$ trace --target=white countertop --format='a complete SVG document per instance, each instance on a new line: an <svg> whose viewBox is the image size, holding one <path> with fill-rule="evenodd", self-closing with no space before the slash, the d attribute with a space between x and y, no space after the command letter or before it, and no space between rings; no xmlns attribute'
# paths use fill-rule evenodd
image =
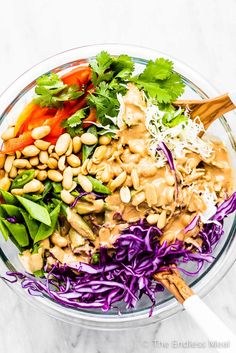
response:
<svg viewBox="0 0 236 353"><path fill-rule="evenodd" d="M87 44L108 42L130 43L150 47L168 53L189 64L204 76L223 93L236 88L236 0L143 0L89 0L85 1L73 0L37 0L9 0L0 3L0 43L1 47L0 64L0 91L4 90L15 78L30 67L43 59L63 50ZM175 348L173 341L180 342L192 341L206 343L200 331L184 312L177 316L160 324L131 331L113 332L96 332L73 326L57 321L34 309L19 298L0 281L0 352L9 353L112 353L180 352L197 353L215 351L208 349L197 349ZM232 330L236 331L236 264L227 275L205 300ZM236 124L231 120L231 126Z"/></svg>

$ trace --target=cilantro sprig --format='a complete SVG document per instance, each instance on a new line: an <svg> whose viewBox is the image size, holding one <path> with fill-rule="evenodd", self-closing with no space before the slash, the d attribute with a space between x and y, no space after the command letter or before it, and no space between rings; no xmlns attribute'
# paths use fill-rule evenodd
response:
<svg viewBox="0 0 236 353"><path fill-rule="evenodd" d="M159 58L154 61L150 60L147 65L144 71L140 75L133 78L132 81L137 84L139 88L144 89L148 96L158 103L170 103L177 99L184 91L184 84L180 75L173 71L173 62L163 58Z"/></svg>
<svg viewBox="0 0 236 353"><path fill-rule="evenodd" d="M42 76L35 81L37 85L35 89L36 97L34 101L42 107L52 107L59 108L63 103L67 101L74 100L80 97L84 92L80 90L78 86L74 85L70 86L64 84L57 74L53 73L51 73Z"/></svg>

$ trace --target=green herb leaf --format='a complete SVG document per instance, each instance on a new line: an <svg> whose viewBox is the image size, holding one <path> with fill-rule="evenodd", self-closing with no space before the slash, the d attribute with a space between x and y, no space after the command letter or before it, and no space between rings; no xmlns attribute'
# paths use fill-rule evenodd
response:
<svg viewBox="0 0 236 353"><path fill-rule="evenodd" d="M140 75L133 78L132 81L137 84L139 88L143 88L145 92L149 95L149 97L155 100L159 103L169 103L175 100L183 93L184 89L184 83L180 75L174 72L173 71L173 63L170 61L163 58L159 58L154 61L149 61L144 71Z"/></svg>
<svg viewBox="0 0 236 353"><path fill-rule="evenodd" d="M80 91L79 87L75 85L69 86L63 83L63 82L56 73L49 73L48 75L44 75L36 80L37 85L35 89L37 96L34 101L42 107L54 107L59 108L62 104L62 102L78 99L77 98L84 94L84 92Z"/></svg>
<svg viewBox="0 0 236 353"><path fill-rule="evenodd" d="M48 212L46 208L32 201L20 196L16 196L17 199L31 216L33 218L49 226L51 225L51 220Z"/></svg>
<svg viewBox="0 0 236 353"><path fill-rule="evenodd" d="M73 137L80 135L83 133L82 120L83 119L85 118L85 110L83 109L81 109L76 112L69 118L63 122L63 126L66 128L68 133Z"/></svg>

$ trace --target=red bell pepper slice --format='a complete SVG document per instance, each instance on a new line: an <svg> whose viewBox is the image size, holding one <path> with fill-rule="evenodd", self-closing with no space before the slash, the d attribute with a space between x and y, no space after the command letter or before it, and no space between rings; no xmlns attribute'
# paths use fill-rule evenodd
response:
<svg viewBox="0 0 236 353"><path fill-rule="evenodd" d="M80 66L70 71L61 77L62 81L66 84L69 85L77 85L80 87L81 87L87 84L91 79L91 68L88 66Z"/></svg>
<svg viewBox="0 0 236 353"><path fill-rule="evenodd" d="M96 122L97 117L96 116L96 110L95 108L91 108L90 111L89 115L84 119L83 120L83 125L82 123L83 128L86 128L92 125L93 125L92 122Z"/></svg>

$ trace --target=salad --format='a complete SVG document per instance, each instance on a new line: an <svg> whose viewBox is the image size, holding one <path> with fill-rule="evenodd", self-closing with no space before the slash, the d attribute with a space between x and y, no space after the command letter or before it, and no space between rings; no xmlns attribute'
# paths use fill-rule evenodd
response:
<svg viewBox="0 0 236 353"><path fill-rule="evenodd" d="M132 59L127 55L113 56L103 51L85 65L80 65L61 76L53 71L36 79L35 95L16 119L15 123L2 132L3 143L0 154L0 231L5 241L11 241L17 247L25 272L8 272L8 280L12 282L20 280L22 286L32 295L46 295L57 302L68 307L83 309L97 308L104 311L118 307L120 302L125 304L128 309L134 307L143 295L149 296L153 308L158 293L164 289L161 284L153 280L154 274L167 269L176 268L191 276L197 275L205 262L214 261L213 250L223 234L223 222L225 217L236 210L236 195L233 191L233 177L227 149L221 141L198 136L205 131L200 116L192 120L188 109L178 108L174 102L183 94L185 85L180 75L174 71L173 63L163 58L148 62L143 72L137 74ZM186 269L187 263L194 264L194 270Z"/></svg>

